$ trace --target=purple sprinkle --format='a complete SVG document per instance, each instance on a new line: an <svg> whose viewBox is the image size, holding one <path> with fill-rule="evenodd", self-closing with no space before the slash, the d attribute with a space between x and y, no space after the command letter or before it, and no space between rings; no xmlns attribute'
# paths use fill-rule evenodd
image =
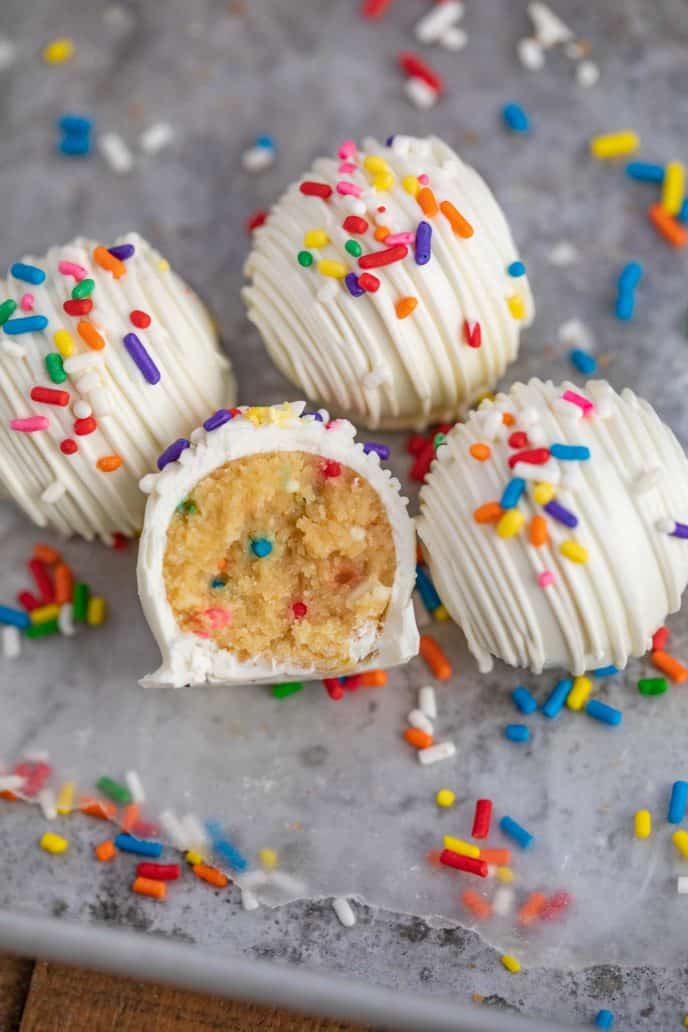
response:
<svg viewBox="0 0 688 1032"><path fill-rule="evenodd" d="M350 294L354 297L361 297L365 292L365 290L359 286L357 275L352 271L345 276L345 283Z"/></svg>
<svg viewBox="0 0 688 1032"><path fill-rule="evenodd" d="M158 458L157 463L158 469L162 471L168 464L177 461L184 450L190 447L189 439L179 438L167 447Z"/></svg>
<svg viewBox="0 0 688 1032"><path fill-rule="evenodd" d="M228 409L219 409L207 419L203 424L204 429L209 432L215 430L229 421L233 418L233 414Z"/></svg>
<svg viewBox="0 0 688 1032"><path fill-rule="evenodd" d="M553 518L559 522L571 528L577 527L578 522L578 518L571 512L555 500L551 500L542 508Z"/></svg>
<svg viewBox="0 0 688 1032"><path fill-rule="evenodd" d="M113 256L123 262L127 260L133 256L135 252L135 248L133 244L125 243L126 244L114 245L107 250Z"/></svg>
<svg viewBox="0 0 688 1032"><path fill-rule="evenodd" d="M421 220L417 225L414 248L416 264L421 265L427 264L431 256L431 246L432 228L427 221Z"/></svg>
<svg viewBox="0 0 688 1032"><path fill-rule="evenodd" d="M686 524L675 521L674 529L671 533L671 536L684 539L688 539L688 525Z"/></svg>
<svg viewBox="0 0 688 1032"><path fill-rule="evenodd" d="M301 418L305 418L305 417L309 416L313 417L316 421L323 422L323 418L319 412L303 412Z"/></svg>
<svg viewBox="0 0 688 1032"><path fill-rule="evenodd" d="M147 382L153 385L158 383L161 379L161 375L156 365L143 344L136 334L129 333L124 336L123 341L125 348L137 366Z"/></svg>
<svg viewBox="0 0 688 1032"><path fill-rule="evenodd" d="M375 442L367 442L363 444L363 449L366 454L373 453L377 454L381 460L388 460L390 453L390 449L386 445Z"/></svg>
<svg viewBox="0 0 688 1032"><path fill-rule="evenodd" d="M395 138L395 135L392 135L386 138L386 145L387 147L391 147Z"/></svg>

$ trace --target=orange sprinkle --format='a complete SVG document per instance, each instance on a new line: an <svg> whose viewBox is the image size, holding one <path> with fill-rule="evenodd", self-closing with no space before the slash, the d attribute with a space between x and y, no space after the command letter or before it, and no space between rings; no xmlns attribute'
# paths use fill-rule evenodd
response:
<svg viewBox="0 0 688 1032"><path fill-rule="evenodd" d="M108 820L114 818L117 813L117 806L113 803L107 801L103 801L89 797L82 797L79 803L79 810L86 815L103 820Z"/></svg>
<svg viewBox="0 0 688 1032"><path fill-rule="evenodd" d="M442 851L440 850L431 850L426 853L426 859L431 866L439 867L443 866L440 859Z"/></svg>
<svg viewBox="0 0 688 1032"><path fill-rule="evenodd" d="M419 652L421 656L429 666L435 677L439 680L445 680L451 677L452 673L452 668L443 651L437 642L431 635L423 634L420 638Z"/></svg>
<svg viewBox="0 0 688 1032"><path fill-rule="evenodd" d="M19 797L16 793L10 790L4 790L0 792L0 798L9 801L18 801Z"/></svg>
<svg viewBox="0 0 688 1032"><path fill-rule="evenodd" d="M105 340L97 330L93 324L85 320L80 320L77 326L77 332L90 349L99 351L104 349L106 344Z"/></svg>
<svg viewBox="0 0 688 1032"><path fill-rule="evenodd" d="M223 558L218 561L217 566L219 571L225 571L228 565L228 560L225 558Z"/></svg>
<svg viewBox="0 0 688 1032"><path fill-rule="evenodd" d="M140 816L140 806L135 803L127 805L124 809L121 824L122 831L128 833L138 821Z"/></svg>
<svg viewBox="0 0 688 1032"><path fill-rule="evenodd" d="M426 216L432 217L437 214L439 208L434 193L429 187L426 186L421 188L417 195L417 201Z"/></svg>
<svg viewBox="0 0 688 1032"><path fill-rule="evenodd" d="M359 685L362 687L383 687L387 682L387 674L385 670L379 669L375 669L358 675L359 679Z"/></svg>
<svg viewBox="0 0 688 1032"><path fill-rule="evenodd" d="M193 873L199 878L219 888L225 887L229 882L229 878L215 868L202 864L197 864L193 866Z"/></svg>
<svg viewBox="0 0 688 1032"><path fill-rule="evenodd" d="M120 468L123 463L121 456L114 454L113 455L105 456L97 460L96 465L98 469L104 472L112 472Z"/></svg>
<svg viewBox="0 0 688 1032"><path fill-rule="evenodd" d="M460 898L463 905L477 917L483 919L489 918L492 914L492 907L489 901L473 889L466 889L462 894Z"/></svg>
<svg viewBox="0 0 688 1032"><path fill-rule="evenodd" d="M478 442L471 445L469 449L470 455L475 459L482 462L486 461L491 455L491 448L487 444Z"/></svg>
<svg viewBox="0 0 688 1032"><path fill-rule="evenodd" d="M649 207L648 212L650 221L661 236L672 246L678 248L684 247L688 242L688 229L680 224L677 220L664 209L660 203L655 203Z"/></svg>
<svg viewBox="0 0 688 1032"><path fill-rule="evenodd" d="M378 226L374 233L374 237L377 241L382 242L389 236L391 231L388 227L384 226Z"/></svg>
<svg viewBox="0 0 688 1032"><path fill-rule="evenodd" d="M410 727L404 731L403 738L416 749L423 749L427 748L433 744L433 736L417 728Z"/></svg>
<svg viewBox="0 0 688 1032"><path fill-rule="evenodd" d="M440 209L449 222L454 232L459 236L466 239L471 237L474 233L473 227L461 214L451 202L445 200L440 203Z"/></svg>
<svg viewBox="0 0 688 1032"><path fill-rule="evenodd" d="M402 298L396 303L395 308L396 314L399 319L403 319L412 313L417 306L418 302L416 297L411 296L407 296Z"/></svg>
<svg viewBox="0 0 688 1032"><path fill-rule="evenodd" d="M509 866L511 858L510 850L507 848L485 848L481 847L480 854L480 858L490 865L503 866Z"/></svg>
<svg viewBox="0 0 688 1032"><path fill-rule="evenodd" d="M43 563L49 565L60 562L61 556L57 550L46 544L39 543L34 546L33 557Z"/></svg>
<svg viewBox="0 0 688 1032"><path fill-rule="evenodd" d="M94 852L97 859L102 862L106 862L112 859L117 854L117 850L114 844L111 840L105 840L94 848Z"/></svg>
<svg viewBox="0 0 688 1032"><path fill-rule="evenodd" d="M126 274L126 265L120 260L113 255L103 246L97 246L93 252L93 259L98 266L112 273L114 278L118 279Z"/></svg>
<svg viewBox="0 0 688 1032"><path fill-rule="evenodd" d="M499 503L494 501L485 503L474 510L473 517L476 523L482 524L496 522L501 518L503 511Z"/></svg>
<svg viewBox="0 0 688 1032"><path fill-rule="evenodd" d="M66 563L61 562L55 567L54 576L55 604L61 605L72 600L73 581L73 577L71 569Z"/></svg>
<svg viewBox="0 0 688 1032"><path fill-rule="evenodd" d="M166 897L167 887L166 882L142 877L137 877L134 881L132 887L133 892L159 900L164 900Z"/></svg>
<svg viewBox="0 0 688 1032"><path fill-rule="evenodd" d="M681 683L688 679L688 669L684 666L674 657L663 651L656 650L651 652L651 660L653 665L662 672L666 674L674 683Z"/></svg>
<svg viewBox="0 0 688 1032"><path fill-rule="evenodd" d="M548 528L546 518L539 514L534 516L531 522L529 530L529 539L531 544L536 547L540 547L544 545L548 542L549 538Z"/></svg>
<svg viewBox="0 0 688 1032"><path fill-rule="evenodd" d="M518 923L522 926L526 926L532 923L541 913L546 903L546 898L544 893L535 891L531 894L523 904L518 912Z"/></svg>
<svg viewBox="0 0 688 1032"><path fill-rule="evenodd" d="M417 563L423 564L425 562L423 554L422 547L420 541L417 541L416 546L416 559Z"/></svg>
<svg viewBox="0 0 688 1032"><path fill-rule="evenodd" d="M504 425L509 426L514 425L515 421L515 417L512 413L508 412L504 412L502 415L502 421Z"/></svg>

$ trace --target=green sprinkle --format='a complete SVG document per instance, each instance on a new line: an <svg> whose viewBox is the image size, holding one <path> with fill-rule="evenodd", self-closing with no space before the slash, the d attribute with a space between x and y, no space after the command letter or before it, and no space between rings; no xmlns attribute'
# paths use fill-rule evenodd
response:
<svg viewBox="0 0 688 1032"><path fill-rule="evenodd" d="M438 433L434 436L433 441L434 447L436 448L445 443L446 439L446 435L442 433Z"/></svg>
<svg viewBox="0 0 688 1032"><path fill-rule="evenodd" d="M90 595L90 586L84 582L75 582L73 589L73 618L75 622L85 622L87 617L88 602Z"/></svg>
<svg viewBox="0 0 688 1032"><path fill-rule="evenodd" d="M16 309L17 305L13 299L8 299L0 304L0 325L3 325L10 317Z"/></svg>
<svg viewBox="0 0 688 1032"><path fill-rule="evenodd" d="M40 638L59 633L58 621L55 619L36 624L32 624L25 630L25 636L30 639Z"/></svg>
<svg viewBox="0 0 688 1032"><path fill-rule="evenodd" d="M72 290L72 299L83 299L89 297L95 288L95 281L90 278L85 278L76 284Z"/></svg>
<svg viewBox="0 0 688 1032"><path fill-rule="evenodd" d="M67 375L64 369L62 356L58 352L48 353L45 357L45 363L46 369L50 378L53 383L58 384L65 382Z"/></svg>
<svg viewBox="0 0 688 1032"><path fill-rule="evenodd" d="M641 694L651 696L664 694L667 691L668 685L667 679L658 677L656 678L650 678L640 679L637 684L638 689Z"/></svg>
<svg viewBox="0 0 688 1032"><path fill-rule="evenodd" d="M123 805L126 805L132 802L132 796L128 788L124 785L107 776L103 776L96 782L96 786L101 793L113 802Z"/></svg>
<svg viewBox="0 0 688 1032"><path fill-rule="evenodd" d="M346 242L345 246L345 250L350 254L355 257L359 257L362 253L362 246L355 240L351 239Z"/></svg>
<svg viewBox="0 0 688 1032"><path fill-rule="evenodd" d="M198 513L198 508L195 502L191 499L185 499L177 505L176 510L179 513L186 516L189 515L194 515Z"/></svg>
<svg viewBox="0 0 688 1032"><path fill-rule="evenodd" d="M301 266L306 268L312 265L314 260L312 254L308 251L303 250L298 253L297 257L298 261Z"/></svg>
<svg viewBox="0 0 688 1032"><path fill-rule="evenodd" d="M299 682L288 682L286 683L277 684L272 686L272 692L274 698L283 699L302 690L303 688L303 683Z"/></svg>

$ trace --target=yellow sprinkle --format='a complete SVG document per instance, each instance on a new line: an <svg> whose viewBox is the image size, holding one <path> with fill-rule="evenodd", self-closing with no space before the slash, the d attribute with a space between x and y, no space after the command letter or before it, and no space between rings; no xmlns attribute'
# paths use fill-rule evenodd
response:
<svg viewBox="0 0 688 1032"><path fill-rule="evenodd" d="M60 610L59 606L55 604L48 604L34 609L29 613L30 617L31 623L35 625L45 623L58 618Z"/></svg>
<svg viewBox="0 0 688 1032"><path fill-rule="evenodd" d="M512 317L517 320L522 320L525 315L525 305L523 299L518 295L512 295L507 298L507 304Z"/></svg>
<svg viewBox="0 0 688 1032"><path fill-rule="evenodd" d="M186 861L192 866L195 866L204 862L203 857L198 853L194 851L190 850L186 852L185 857Z"/></svg>
<svg viewBox="0 0 688 1032"><path fill-rule="evenodd" d="M271 406L270 410L272 422L279 427L284 427L290 424L293 420L293 413L289 403L287 402L280 405Z"/></svg>
<svg viewBox="0 0 688 1032"><path fill-rule="evenodd" d="M347 269L346 265L339 261L328 259L324 259L318 262L318 270L322 275L334 278L341 278L345 277L347 273Z"/></svg>
<svg viewBox="0 0 688 1032"><path fill-rule="evenodd" d="M74 351L74 342L70 333L66 330L60 329L53 334L53 341L60 354L64 357L70 357Z"/></svg>
<svg viewBox="0 0 688 1032"><path fill-rule="evenodd" d="M521 964L514 955L503 954L500 959L503 966L511 973L518 973L521 969Z"/></svg>
<svg viewBox="0 0 688 1032"><path fill-rule="evenodd" d="M590 679L584 676L580 676L574 679L573 687L572 687L566 699L566 704L568 708L574 711L580 711L587 701L592 689L592 683Z"/></svg>
<svg viewBox="0 0 688 1032"><path fill-rule="evenodd" d="M589 145L591 154L598 159L605 159L628 155L634 153L640 145L640 140L637 134L631 130L624 130L615 133L599 135L591 139Z"/></svg>
<svg viewBox="0 0 688 1032"><path fill-rule="evenodd" d="M158 269L163 272L169 271L170 267L169 261L163 258L158 261Z"/></svg>
<svg viewBox="0 0 688 1032"><path fill-rule="evenodd" d="M450 618L449 613L444 605L440 604L433 612L432 614L435 619L440 622L447 622Z"/></svg>
<svg viewBox="0 0 688 1032"><path fill-rule="evenodd" d="M270 408L266 406L254 406L247 409L242 415L256 426L265 425L271 421Z"/></svg>
<svg viewBox="0 0 688 1032"><path fill-rule="evenodd" d="M684 1027L688 1028L688 1015L687 1013L684 1017L683 1022Z"/></svg>
<svg viewBox="0 0 688 1032"><path fill-rule="evenodd" d="M480 849L475 845L445 834L443 838L443 843L445 848L457 853L474 858L480 858Z"/></svg>
<svg viewBox="0 0 688 1032"><path fill-rule="evenodd" d="M409 175L402 177L402 186L405 191L415 198L420 190L421 188L421 184L416 176Z"/></svg>
<svg viewBox="0 0 688 1032"><path fill-rule="evenodd" d="M74 41L68 38L59 38L54 40L45 46L42 52L42 56L45 63L51 65L55 65L60 64L69 60L73 57L75 50Z"/></svg>
<svg viewBox="0 0 688 1032"><path fill-rule="evenodd" d="M476 396L474 403L474 407L478 407L483 401L488 401L492 402L496 399L496 394L490 391L486 391Z"/></svg>
<svg viewBox="0 0 688 1032"><path fill-rule="evenodd" d="M546 482L539 482L534 485L532 493L535 503L543 506L553 499L556 493L556 489L553 484Z"/></svg>
<svg viewBox="0 0 688 1032"><path fill-rule="evenodd" d="M438 791L436 795L436 802L438 806L446 808L452 806L455 801L455 794L452 790L444 788Z"/></svg>
<svg viewBox="0 0 688 1032"><path fill-rule="evenodd" d="M99 596L90 596L87 607L87 624L91 626L100 626L104 622L106 614L106 604L105 599Z"/></svg>
<svg viewBox="0 0 688 1032"><path fill-rule="evenodd" d="M52 832L45 832L40 840L40 845L43 850L52 854L60 854L65 852L68 848L69 843L66 839Z"/></svg>
<svg viewBox="0 0 688 1032"><path fill-rule="evenodd" d="M62 816L71 814L75 790L75 786L74 782L66 782L60 788L57 795L56 806L58 814Z"/></svg>
<svg viewBox="0 0 688 1032"><path fill-rule="evenodd" d="M662 208L671 215L679 214L683 203L685 179L685 169L682 163L678 161L671 161L666 164L662 188L661 201Z"/></svg>
<svg viewBox="0 0 688 1032"><path fill-rule="evenodd" d="M688 834L685 830L679 829L672 836L672 841L674 844L684 857L688 858Z"/></svg>
<svg viewBox="0 0 688 1032"><path fill-rule="evenodd" d="M369 155L364 160L364 168L371 173L374 174L386 172L391 172L390 167L385 158L379 155Z"/></svg>
<svg viewBox="0 0 688 1032"><path fill-rule="evenodd" d="M586 548L578 542L572 539L565 539L559 547L560 553L571 561L578 564L585 564L588 560L588 553Z"/></svg>
<svg viewBox="0 0 688 1032"><path fill-rule="evenodd" d="M307 231L304 235L304 247L317 249L323 247L328 243L330 239L327 233L322 229L317 228Z"/></svg>
<svg viewBox="0 0 688 1032"><path fill-rule="evenodd" d="M276 851L268 847L264 847L259 852L259 860L263 868L271 870L278 866L278 855Z"/></svg>
<svg viewBox="0 0 688 1032"><path fill-rule="evenodd" d="M514 874L512 869L507 866L498 866L496 872L497 879L501 882L506 883L512 883L514 880Z"/></svg>
<svg viewBox="0 0 688 1032"><path fill-rule="evenodd" d="M635 813L634 820L634 830L636 838L641 839L645 839L649 837L651 833L652 827L651 813L647 810L640 810Z"/></svg>
<svg viewBox="0 0 688 1032"><path fill-rule="evenodd" d="M395 176L389 171L381 172L373 176L372 185L376 191L389 191L395 186Z"/></svg>
<svg viewBox="0 0 688 1032"><path fill-rule="evenodd" d="M501 517L495 528L499 537L507 539L515 536L521 529L525 522L525 515L519 509L515 508L506 511Z"/></svg>

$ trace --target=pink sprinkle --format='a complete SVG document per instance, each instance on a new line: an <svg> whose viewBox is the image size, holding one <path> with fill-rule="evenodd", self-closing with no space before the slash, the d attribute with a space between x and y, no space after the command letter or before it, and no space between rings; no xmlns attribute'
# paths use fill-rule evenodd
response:
<svg viewBox="0 0 688 1032"><path fill-rule="evenodd" d="M338 169L339 174L353 174L356 170L356 165L348 162L343 162Z"/></svg>
<svg viewBox="0 0 688 1032"><path fill-rule="evenodd" d="M550 570L545 570L538 576L537 580L540 587L545 588L550 586L554 584L555 580L554 573Z"/></svg>
<svg viewBox="0 0 688 1032"><path fill-rule="evenodd" d="M58 265L59 272L66 276L72 276L78 283L88 275L88 271L78 264L67 260L61 260Z"/></svg>
<svg viewBox="0 0 688 1032"><path fill-rule="evenodd" d="M227 608L213 607L207 609L201 614L206 620L212 629L217 629L226 625L231 622L232 616L231 610Z"/></svg>
<svg viewBox="0 0 688 1032"><path fill-rule="evenodd" d="M25 293L21 298L19 303L22 310L28 312L32 311L35 299L33 294L29 293Z"/></svg>
<svg viewBox="0 0 688 1032"><path fill-rule="evenodd" d="M15 418L10 421L10 426L12 430L23 432L34 432L44 430L48 428L50 424L49 418L41 415L23 418Z"/></svg>
<svg viewBox="0 0 688 1032"><path fill-rule="evenodd" d="M355 141L351 140L347 140L341 144L338 150L338 157L343 160L350 158L356 155L357 151L357 147Z"/></svg>
<svg viewBox="0 0 688 1032"><path fill-rule="evenodd" d="M342 421L339 419L335 419L328 421L325 425L325 430L332 430L336 429L340 426Z"/></svg>
<svg viewBox="0 0 688 1032"><path fill-rule="evenodd" d="M586 416L591 414L594 411L595 407L593 403L583 396L571 390L567 390L562 394L562 399L576 405L581 408Z"/></svg>
<svg viewBox="0 0 688 1032"><path fill-rule="evenodd" d="M426 174L422 174L417 177L419 182L424 186L426 186L430 183L429 176Z"/></svg>
<svg viewBox="0 0 688 1032"><path fill-rule="evenodd" d="M336 185L337 192L341 195L351 195L359 198L362 192L362 188L356 184L344 181L339 181Z"/></svg>
<svg viewBox="0 0 688 1032"><path fill-rule="evenodd" d="M385 239L385 246L393 246L398 244L411 245L415 239L415 233L408 231L404 232L400 232L388 235Z"/></svg>

